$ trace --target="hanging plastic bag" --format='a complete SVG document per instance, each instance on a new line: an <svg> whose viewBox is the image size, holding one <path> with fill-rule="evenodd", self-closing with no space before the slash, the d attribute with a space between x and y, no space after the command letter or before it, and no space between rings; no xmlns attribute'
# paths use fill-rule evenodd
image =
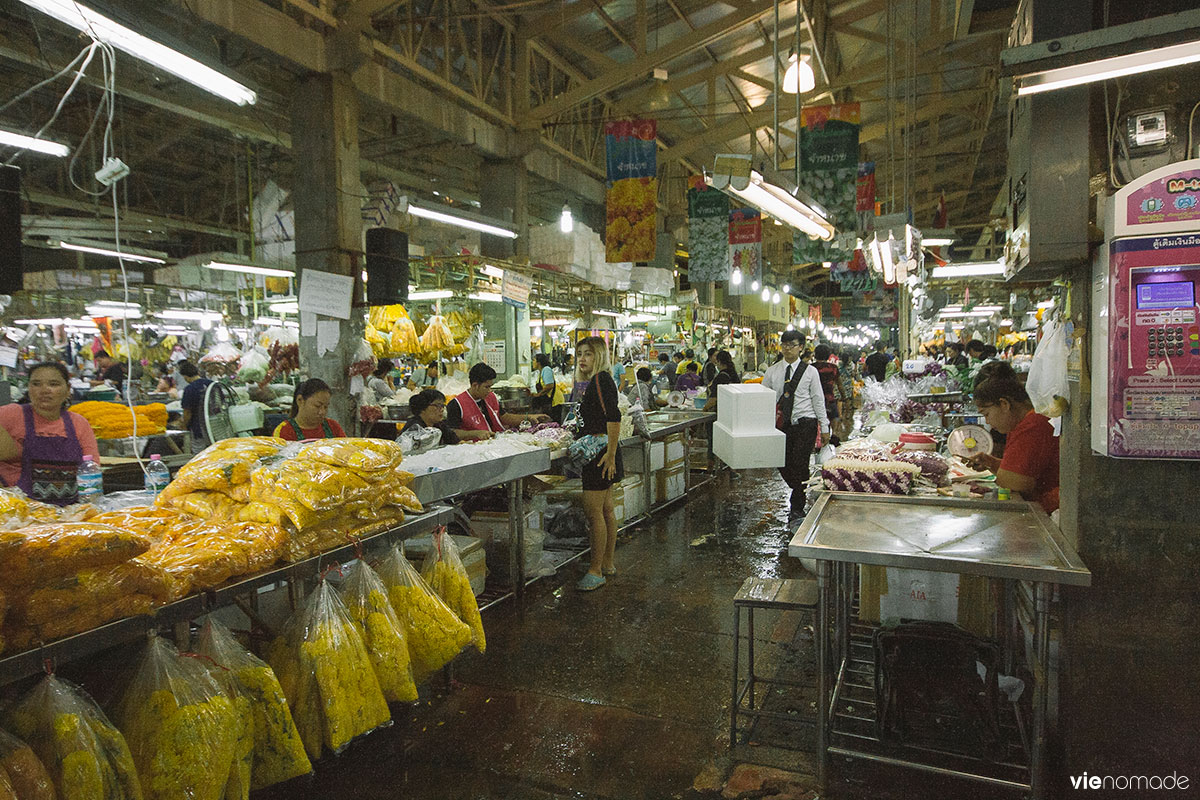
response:
<svg viewBox="0 0 1200 800"><path fill-rule="evenodd" d="M821 447L816 456L816 464L820 466L836 456L836 450L832 444L827 443Z"/></svg>
<svg viewBox="0 0 1200 800"><path fill-rule="evenodd" d="M377 573L361 559L353 563L340 593L349 613L357 625L385 697L390 702L414 703L418 696L411 669L409 651L404 629L387 597L387 590Z"/></svg>
<svg viewBox="0 0 1200 800"><path fill-rule="evenodd" d="M269 665L245 649L224 626L210 618L202 629L197 650L221 667L209 670L227 692L234 692L248 702L252 745L249 788L256 790L311 773L312 767L278 679Z"/></svg>
<svg viewBox="0 0 1200 800"><path fill-rule="evenodd" d="M476 325L471 333L465 342L466 350L466 361L470 364L480 363L484 361L484 351L485 329L480 325Z"/></svg>
<svg viewBox="0 0 1200 800"><path fill-rule="evenodd" d="M257 346L248 349L242 354L239 364L240 368L236 376L238 380L248 383L260 383L266 378L270 363L269 356L264 348Z"/></svg>
<svg viewBox="0 0 1200 800"><path fill-rule="evenodd" d="M1043 335L1036 348L1030 367L1026 385L1026 389L1033 404L1035 411L1049 417L1060 417L1066 409L1066 399L1069 395L1067 379L1068 339L1065 326L1057 320L1051 320L1044 325Z"/></svg>
<svg viewBox="0 0 1200 800"><path fill-rule="evenodd" d="M415 326L411 319L405 314L395 320L391 328L389 337L390 353L397 356L411 355L420 352L421 347L416 332Z"/></svg>
<svg viewBox="0 0 1200 800"><path fill-rule="evenodd" d="M132 756L124 736L108 719L92 699L76 686L50 674L8 712L5 725L29 745L48 772L59 800L141 800L143 794Z"/></svg>
<svg viewBox="0 0 1200 800"><path fill-rule="evenodd" d="M397 544L377 567L378 572L388 590L388 596L399 620L404 624L414 678L418 686L432 674L455 658L472 640L471 628L459 619L451 609L424 581Z"/></svg>
<svg viewBox="0 0 1200 800"><path fill-rule="evenodd" d="M344 604L326 581L321 580L304 607L292 617L281 636L270 646L269 661L289 702L298 731L310 758L318 759L325 748L336 754L345 749L353 739L390 723L390 713L362 639Z"/></svg>
<svg viewBox="0 0 1200 800"><path fill-rule="evenodd" d="M213 680L200 660L181 656L166 639L155 636L150 639L138 668L117 709L118 723L127 740L140 776L145 800L219 800L223 797L232 766L239 725L232 701Z"/></svg>
<svg viewBox="0 0 1200 800"><path fill-rule="evenodd" d="M443 525L433 533L431 546L426 556L422 569L422 577L438 595L472 631L472 642L481 655L486 649L486 641L479 608L457 546Z"/></svg>
<svg viewBox="0 0 1200 800"><path fill-rule="evenodd" d="M0 779L4 780L0 788L0 797L11 797L17 800L55 800L54 785L44 765L28 744L0 729Z"/></svg>
<svg viewBox="0 0 1200 800"><path fill-rule="evenodd" d="M439 315L433 315L429 320L427 327L420 340L423 351L428 355L432 355L436 353L450 351L455 345L453 336L446 322L445 318Z"/></svg>

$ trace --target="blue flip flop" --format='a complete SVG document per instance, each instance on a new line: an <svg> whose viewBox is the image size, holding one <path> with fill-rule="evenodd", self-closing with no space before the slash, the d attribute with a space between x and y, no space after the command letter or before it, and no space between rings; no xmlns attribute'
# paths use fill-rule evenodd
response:
<svg viewBox="0 0 1200 800"><path fill-rule="evenodd" d="M593 591L605 585L606 581L604 577L595 575L589 572L585 574L581 580L576 585L576 589L580 591Z"/></svg>

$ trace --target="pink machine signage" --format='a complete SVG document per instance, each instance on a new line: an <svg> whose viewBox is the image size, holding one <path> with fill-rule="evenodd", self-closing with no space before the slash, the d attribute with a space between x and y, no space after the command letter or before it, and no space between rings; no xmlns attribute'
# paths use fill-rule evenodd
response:
<svg viewBox="0 0 1200 800"><path fill-rule="evenodd" d="M1200 459L1200 327L1197 300L1200 295L1200 234L1179 234L1115 239L1110 244L1109 395L1109 454L1117 457L1181 459Z"/></svg>
<svg viewBox="0 0 1200 800"><path fill-rule="evenodd" d="M1174 223L1200 220L1200 169L1192 169L1174 173L1152 181L1129 194L1125 200L1126 225L1150 225L1162 223Z"/></svg>

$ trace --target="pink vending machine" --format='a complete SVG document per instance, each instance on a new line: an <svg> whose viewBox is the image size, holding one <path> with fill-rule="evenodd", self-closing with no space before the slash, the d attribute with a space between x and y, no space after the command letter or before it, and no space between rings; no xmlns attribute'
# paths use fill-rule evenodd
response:
<svg viewBox="0 0 1200 800"><path fill-rule="evenodd" d="M1110 197L1105 210L1106 243L1097 258L1093 276L1092 407L1093 450L1109 456L1127 458L1200 459L1200 295L1200 158L1163 167L1137 179Z"/></svg>

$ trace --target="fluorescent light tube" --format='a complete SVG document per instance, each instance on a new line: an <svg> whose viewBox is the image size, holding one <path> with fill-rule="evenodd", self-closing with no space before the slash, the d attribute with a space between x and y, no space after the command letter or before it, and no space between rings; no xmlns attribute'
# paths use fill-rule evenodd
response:
<svg viewBox="0 0 1200 800"><path fill-rule="evenodd" d="M410 200L407 209L408 213L414 216L474 230L491 235L514 239L519 237L514 231L471 219L415 205Z"/></svg>
<svg viewBox="0 0 1200 800"><path fill-rule="evenodd" d="M216 320L221 320L224 315L220 312L177 309L167 309L154 315L164 319L173 319L199 321L207 320L211 321Z"/></svg>
<svg viewBox="0 0 1200 800"><path fill-rule="evenodd" d="M95 317L109 317L117 319L140 319L143 315L140 308L123 308L110 306L88 305L86 308L88 315Z"/></svg>
<svg viewBox="0 0 1200 800"><path fill-rule="evenodd" d="M431 290L427 291L409 292L408 299L412 301L447 299L454 296L454 292L449 290Z"/></svg>
<svg viewBox="0 0 1200 800"><path fill-rule="evenodd" d="M539 305L538 309L546 311L567 312L571 310L571 309L565 307L550 305Z"/></svg>
<svg viewBox="0 0 1200 800"><path fill-rule="evenodd" d="M496 266L489 264L484 264L481 270L482 273L491 277L502 279L504 275L504 271Z"/></svg>
<svg viewBox="0 0 1200 800"><path fill-rule="evenodd" d="M69 321L61 318L40 318L38 319L19 319L14 321L13 325L40 325L59 326Z"/></svg>
<svg viewBox="0 0 1200 800"><path fill-rule="evenodd" d="M166 264L165 259L147 255L143 255L136 251L131 252L121 251L105 247L78 244L62 240L58 245L63 249L117 258L128 261L158 264Z"/></svg>
<svg viewBox="0 0 1200 800"><path fill-rule="evenodd" d="M953 238L945 237L931 237L929 238L923 238L921 243L925 246L932 247L950 246L955 240Z"/></svg>
<svg viewBox="0 0 1200 800"><path fill-rule="evenodd" d="M1038 303L1036 307L1040 309L1046 309L1054 307L1057 303L1054 299L1043 301Z"/></svg>
<svg viewBox="0 0 1200 800"><path fill-rule="evenodd" d="M605 310L593 310L592 312L593 314L603 316L615 318L622 316L622 314L618 312L609 311Z"/></svg>
<svg viewBox="0 0 1200 800"><path fill-rule="evenodd" d="M214 270L273 277L280 277L295 278L295 272L283 269L214 261L201 265Z"/></svg>
<svg viewBox="0 0 1200 800"><path fill-rule="evenodd" d="M0 130L0 146L13 147L58 157L64 157L70 154L70 150L66 145L5 130Z"/></svg>
<svg viewBox="0 0 1200 800"><path fill-rule="evenodd" d="M1077 65L1057 68L1018 76L1018 95L1023 96L1188 64L1200 61L1200 40L1104 59Z"/></svg>
<svg viewBox="0 0 1200 800"><path fill-rule="evenodd" d="M785 190L768 182L759 172L752 171L749 185L744 189L739 190L730 185L726 190L768 215L782 220L787 224L807 234L827 241L833 238L836 230L822 215L819 208L808 205ZM706 180L711 186L711 178L706 176Z"/></svg>
<svg viewBox="0 0 1200 800"><path fill-rule="evenodd" d="M299 313L298 300L291 300L289 301L281 301L272 303L268 303L268 309L274 313L285 314L295 314Z"/></svg>
<svg viewBox="0 0 1200 800"><path fill-rule="evenodd" d="M254 319L253 324L263 326L274 326L299 327L299 323L291 320L283 320L267 317L261 317Z"/></svg>
<svg viewBox="0 0 1200 800"><path fill-rule="evenodd" d="M485 302L503 302L502 294L495 292L475 292L468 295L469 299Z"/></svg>
<svg viewBox="0 0 1200 800"><path fill-rule="evenodd" d="M934 267L931 274L932 278L955 278L1003 275L1005 271L1005 267L1003 263L996 261L988 261L986 262L968 262Z"/></svg>
<svg viewBox="0 0 1200 800"><path fill-rule="evenodd" d="M240 105L254 104L257 99L256 93L241 83L194 59L121 25L93 10L71 0L22 0L25 4L74 28L218 96Z"/></svg>

